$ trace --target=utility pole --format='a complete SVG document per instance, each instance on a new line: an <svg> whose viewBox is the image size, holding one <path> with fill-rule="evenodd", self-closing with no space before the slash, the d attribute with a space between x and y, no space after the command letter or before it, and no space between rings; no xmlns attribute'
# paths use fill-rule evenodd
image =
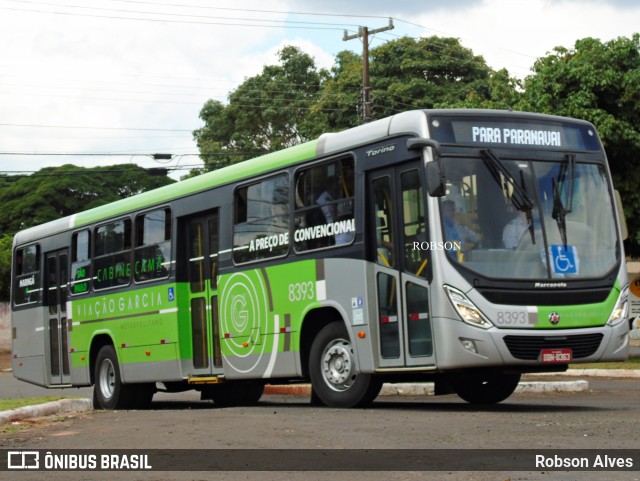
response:
<svg viewBox="0 0 640 481"><path fill-rule="evenodd" d="M362 102L362 110L363 120L365 123L370 121L372 113L371 103L371 94L369 70L369 36L378 33L390 30L394 28L393 21L390 17L388 26L372 30L369 30L367 26L359 27L358 33L350 36L346 30L344 32L343 41L346 41L358 38L362 38L363 44L363 79Z"/></svg>

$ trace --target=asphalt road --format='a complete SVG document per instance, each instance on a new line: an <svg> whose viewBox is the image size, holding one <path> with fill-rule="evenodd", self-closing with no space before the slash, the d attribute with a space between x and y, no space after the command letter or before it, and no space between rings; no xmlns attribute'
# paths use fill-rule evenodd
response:
<svg viewBox="0 0 640 481"><path fill-rule="evenodd" d="M640 445L640 382L630 379L589 379L590 391L581 393L533 394L517 394L497 406L479 407L466 404L455 396L429 397L380 397L370 409L342 410L311 406L306 398L291 396L267 396L255 407L219 408L208 402L200 402L196 393L167 396L156 395L151 411L96 411L30 422L25 429L11 429L0 436L0 449L184 449L219 449L224 448L277 449L458 449L462 458L468 449L614 449L638 449ZM111 473L27 473L12 473L11 479L62 479L73 479L216 480L336 479L341 480L491 480L640 480L640 472L578 472L541 470L537 472L460 472L450 470L445 472L362 472L336 473L305 472L193 472ZM3 374L0 378L0 398L9 390L15 396L15 379ZM31 397L39 388L22 385L19 392ZM78 393L75 389L64 394L90 396L90 391Z"/></svg>

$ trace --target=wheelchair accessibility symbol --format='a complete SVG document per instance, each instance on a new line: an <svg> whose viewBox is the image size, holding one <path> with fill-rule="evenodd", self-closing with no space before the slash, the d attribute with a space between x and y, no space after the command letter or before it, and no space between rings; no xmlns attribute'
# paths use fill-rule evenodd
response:
<svg viewBox="0 0 640 481"><path fill-rule="evenodd" d="M553 269L555 274L578 274L578 259L575 246L570 246L556 245L550 246L551 254L551 258L553 262Z"/></svg>

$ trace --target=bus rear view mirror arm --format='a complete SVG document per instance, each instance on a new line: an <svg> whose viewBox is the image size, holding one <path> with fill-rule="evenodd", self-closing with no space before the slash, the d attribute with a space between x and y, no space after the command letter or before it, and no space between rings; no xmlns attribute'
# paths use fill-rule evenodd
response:
<svg viewBox="0 0 640 481"><path fill-rule="evenodd" d="M430 196L435 197L443 197L446 193L446 186L444 172L441 164L440 155L440 144L435 140L423 138L412 138L407 141L407 149L412 150L421 149L427 147L431 147L434 152L434 162L429 162L426 166L426 170L427 190Z"/></svg>

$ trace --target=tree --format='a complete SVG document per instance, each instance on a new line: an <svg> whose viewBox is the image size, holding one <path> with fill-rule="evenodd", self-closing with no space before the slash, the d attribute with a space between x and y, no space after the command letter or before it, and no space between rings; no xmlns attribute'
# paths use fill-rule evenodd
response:
<svg viewBox="0 0 640 481"><path fill-rule="evenodd" d="M314 133L316 137L325 132L333 132L349 128L361 123L358 107L360 103L362 94L362 57L350 51L339 52L336 58L336 62L330 73L330 77L323 83L317 102L311 109L309 114L312 124L315 128Z"/></svg>
<svg viewBox="0 0 640 481"><path fill-rule="evenodd" d="M490 76L485 87L479 91L473 89L468 91L464 99L452 102L447 107L462 108L496 109L509 110L520 104L521 90L521 82L517 79L509 76L509 73L505 68L498 71L491 72Z"/></svg>
<svg viewBox="0 0 640 481"><path fill-rule="evenodd" d="M193 133L208 170L212 170L265 153L292 146L311 139L311 132L315 129L308 119L308 112L316 102L326 72L317 72L313 58L292 46L286 46L279 53L280 65L265 66L261 74L247 79L234 91L230 94L228 106L213 100L207 101L200 113L200 118L205 122L204 126Z"/></svg>
<svg viewBox="0 0 640 481"><path fill-rule="evenodd" d="M11 269L12 247L12 235L4 235L0 237L0 301L8 301L10 294L10 277Z"/></svg>
<svg viewBox="0 0 640 481"><path fill-rule="evenodd" d="M90 168L90 169L69 165L58 167L45 168L29 176L17 177L0 191L0 203L3 207L3 215L0 219L0 234L13 234L22 229L43 223L124 198L174 182L166 176L152 176L143 168L130 164L114 166Z"/></svg>
<svg viewBox="0 0 640 481"><path fill-rule="evenodd" d="M474 55L472 51L462 46L458 39L432 36L426 38L414 39L406 37L390 42L371 50L371 82L373 87L374 115L378 119L407 109L444 107L456 105L473 95L481 99L490 99L490 82L493 71L486 63L483 57Z"/></svg>
<svg viewBox="0 0 640 481"><path fill-rule="evenodd" d="M576 41L574 49L557 47L552 54L538 60L534 65L534 74L525 80L525 91L520 105L522 109L580 118L593 122L599 132L607 154L616 188L621 192L630 233L627 250L635 256L640 255L640 194L638 188L640 179L640 34L634 34L632 38L621 37L604 43L596 39L588 38Z"/></svg>

